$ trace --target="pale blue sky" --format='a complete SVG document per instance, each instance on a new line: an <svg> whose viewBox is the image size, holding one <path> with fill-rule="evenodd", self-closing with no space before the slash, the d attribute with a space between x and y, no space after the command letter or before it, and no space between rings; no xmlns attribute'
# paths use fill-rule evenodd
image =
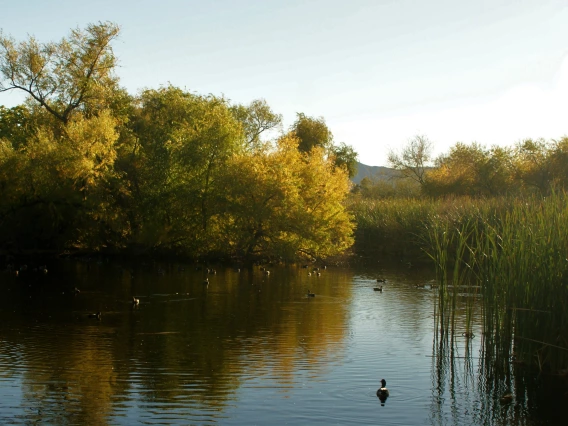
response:
<svg viewBox="0 0 568 426"><path fill-rule="evenodd" d="M275 111L283 114L286 128L294 121L296 112L324 117L337 141L353 145L364 164L387 165L386 156L389 149L397 149L415 134L424 134L432 140L438 153L445 152L458 141L509 146L526 137L559 138L568 134L568 0L285 0L149 1L93 0L85 3L63 0L52 2L37 0L1 1L0 5L0 29L19 40L32 33L39 41L54 41L66 36L71 28L99 21L114 21L122 27L121 36L114 46L120 65L118 71L122 85L134 94L142 88L171 84L199 93L223 94L234 102L247 103L256 98L264 98ZM14 95L0 94L0 104L11 106L20 101Z"/></svg>

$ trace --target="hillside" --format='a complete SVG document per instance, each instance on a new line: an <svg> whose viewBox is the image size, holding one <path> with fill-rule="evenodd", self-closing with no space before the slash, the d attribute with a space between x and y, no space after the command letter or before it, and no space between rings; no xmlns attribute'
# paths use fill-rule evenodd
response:
<svg viewBox="0 0 568 426"><path fill-rule="evenodd" d="M357 174L351 179L354 183L359 184L363 178L367 177L371 178L380 179L389 179L396 175L397 175L397 171L391 168L382 166L370 166L357 162Z"/></svg>

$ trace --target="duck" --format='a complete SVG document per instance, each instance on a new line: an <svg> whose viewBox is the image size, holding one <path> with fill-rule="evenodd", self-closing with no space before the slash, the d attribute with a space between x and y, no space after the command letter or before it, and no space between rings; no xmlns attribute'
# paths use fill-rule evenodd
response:
<svg viewBox="0 0 568 426"><path fill-rule="evenodd" d="M383 287L381 286L377 287L374 287L373 290L376 291L381 292L383 291Z"/></svg>
<svg viewBox="0 0 568 426"><path fill-rule="evenodd" d="M376 282L383 283L387 282L385 281L387 280L382 278L378 278L377 277Z"/></svg>
<svg viewBox="0 0 568 426"><path fill-rule="evenodd" d="M310 288L309 290L308 288L307 297L315 297L315 294L310 292Z"/></svg>
<svg viewBox="0 0 568 426"><path fill-rule="evenodd" d="M95 319L96 319L100 320L102 315L100 311L99 312L90 314L89 313L88 318Z"/></svg>
<svg viewBox="0 0 568 426"><path fill-rule="evenodd" d="M206 288L209 284L209 279L207 278L205 278L204 282L203 280L203 284Z"/></svg>
<svg viewBox="0 0 568 426"><path fill-rule="evenodd" d="M138 299L133 296L132 299L132 304L135 305L139 305L140 302L139 299Z"/></svg>
<svg viewBox="0 0 568 426"><path fill-rule="evenodd" d="M377 391L376 393L377 395L380 399L386 399L389 395L389 391L386 387L386 381L385 379L381 379L381 386Z"/></svg>

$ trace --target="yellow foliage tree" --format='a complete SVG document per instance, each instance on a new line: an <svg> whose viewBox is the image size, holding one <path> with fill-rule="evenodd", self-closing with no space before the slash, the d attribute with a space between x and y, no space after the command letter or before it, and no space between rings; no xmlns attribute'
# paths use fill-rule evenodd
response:
<svg viewBox="0 0 568 426"><path fill-rule="evenodd" d="M226 208L219 221L222 225L219 240L225 247L231 247L233 252L249 258L255 256L275 256L291 260L301 254L314 258L322 258L343 252L353 243L353 221L344 204L350 185L346 170L334 167L332 159L325 157L323 148L313 148L309 154L298 151L298 139L290 134L278 140L277 148L271 152L258 152L253 155L235 155L231 160L223 177L226 190Z"/></svg>

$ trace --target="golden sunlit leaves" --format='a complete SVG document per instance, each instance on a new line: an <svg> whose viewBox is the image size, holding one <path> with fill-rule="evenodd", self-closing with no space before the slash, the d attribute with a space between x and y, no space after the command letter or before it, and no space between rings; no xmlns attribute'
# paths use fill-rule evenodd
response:
<svg viewBox="0 0 568 426"><path fill-rule="evenodd" d="M353 223L343 204L349 189L348 171L353 174L356 153L345 143L332 149L332 135L322 118L314 119L299 113L293 130L286 136L270 141L265 138L281 124L281 116L273 112L264 100L255 100L247 106L232 105L223 97L197 95L172 86L144 91L135 99L119 88L114 71L116 61L111 44L120 31L117 25L107 22L89 25L84 29L75 29L58 43L40 43L33 38L19 43L0 33L0 91L19 90L29 94L25 106L10 109L0 108L0 218L0 232L23 246L36 245L40 233L45 245L96 250L104 248L160 251L193 256L209 255L274 256L291 259L302 253L317 258L340 252L352 244Z"/></svg>
<svg viewBox="0 0 568 426"><path fill-rule="evenodd" d="M223 233L242 254L249 255L257 253L294 259L300 252L315 257L324 257L342 252L352 244L353 223L343 204L349 188L349 182L345 171L335 168L331 160L327 159L322 148L314 148L308 155L297 150L298 140L294 135L287 135L279 140L275 151L253 155L242 155L233 157L223 178L227 183L227 209L233 219Z"/></svg>

